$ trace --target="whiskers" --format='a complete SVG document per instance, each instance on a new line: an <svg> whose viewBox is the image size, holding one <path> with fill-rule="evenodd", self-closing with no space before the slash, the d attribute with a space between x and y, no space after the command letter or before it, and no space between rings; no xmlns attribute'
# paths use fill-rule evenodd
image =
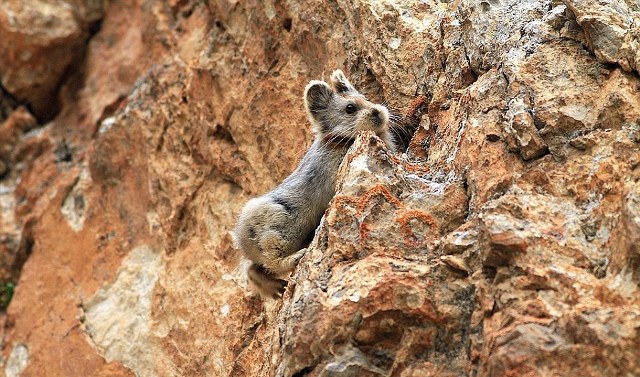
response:
<svg viewBox="0 0 640 377"><path fill-rule="evenodd" d="M411 127L406 123L408 123L405 118L393 113L389 113L389 130L398 140L402 144L402 148L405 149L407 148L415 130L415 127Z"/></svg>
<svg viewBox="0 0 640 377"><path fill-rule="evenodd" d="M324 143L330 145L340 145L349 143L353 141L357 135L357 129L352 129L346 134L338 132L331 132L325 135L323 138Z"/></svg>
<svg viewBox="0 0 640 377"><path fill-rule="evenodd" d="M308 148L304 148L302 149L301 149L295 154L294 159L296 161L300 161L302 155L307 152Z"/></svg>

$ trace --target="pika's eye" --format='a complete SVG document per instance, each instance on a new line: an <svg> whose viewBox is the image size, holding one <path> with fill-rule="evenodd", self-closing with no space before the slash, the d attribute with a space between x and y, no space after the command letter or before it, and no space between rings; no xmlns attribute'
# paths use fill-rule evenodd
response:
<svg viewBox="0 0 640 377"><path fill-rule="evenodd" d="M347 114L351 114L355 113L357 109L355 105L350 103L350 104L347 105L345 109Z"/></svg>

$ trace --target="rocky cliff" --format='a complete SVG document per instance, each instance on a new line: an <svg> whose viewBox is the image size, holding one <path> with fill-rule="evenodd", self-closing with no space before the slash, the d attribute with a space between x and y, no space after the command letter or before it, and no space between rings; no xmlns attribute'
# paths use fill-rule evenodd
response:
<svg viewBox="0 0 640 377"><path fill-rule="evenodd" d="M4 0L0 2L0 274L6 291L16 282L15 294L3 317L2 368L6 376L629 376L640 375L640 5L636 0L449 0L236 1L232 0ZM301 101L305 83L328 75L333 68L343 68L355 86L373 100L386 103L417 126L406 153L390 155L373 135L361 134L340 168L337 192L308 251L293 275L282 300L265 302L246 288L247 261L233 248L229 232L244 202L270 189L290 173L312 139Z"/></svg>

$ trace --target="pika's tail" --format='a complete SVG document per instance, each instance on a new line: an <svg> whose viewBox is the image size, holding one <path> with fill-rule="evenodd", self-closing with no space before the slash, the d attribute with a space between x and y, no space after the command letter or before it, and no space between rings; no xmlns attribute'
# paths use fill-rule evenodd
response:
<svg viewBox="0 0 640 377"><path fill-rule="evenodd" d="M275 275L259 264L252 263L247 272L249 280L260 295L266 298L270 298L277 299L281 297L284 292L288 281L280 279Z"/></svg>

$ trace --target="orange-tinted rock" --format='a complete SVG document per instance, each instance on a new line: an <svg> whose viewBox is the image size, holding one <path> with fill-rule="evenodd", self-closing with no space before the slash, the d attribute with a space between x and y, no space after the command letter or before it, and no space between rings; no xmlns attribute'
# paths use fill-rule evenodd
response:
<svg viewBox="0 0 640 377"><path fill-rule="evenodd" d="M58 111L57 92L69 69L77 69L83 56L85 40L89 37L90 30L103 16L103 1L57 0L52 1L30 0L3 1L0 14L0 81L4 89L13 95L17 100L29 103L35 114L42 119L49 119Z"/></svg>
<svg viewBox="0 0 640 377"><path fill-rule="evenodd" d="M23 107L20 107L12 112L5 121L0 124L0 159L6 163L9 163L12 157L12 153L18 141L23 134L36 126L37 122L33 116ZM4 174L3 171L0 175Z"/></svg>

